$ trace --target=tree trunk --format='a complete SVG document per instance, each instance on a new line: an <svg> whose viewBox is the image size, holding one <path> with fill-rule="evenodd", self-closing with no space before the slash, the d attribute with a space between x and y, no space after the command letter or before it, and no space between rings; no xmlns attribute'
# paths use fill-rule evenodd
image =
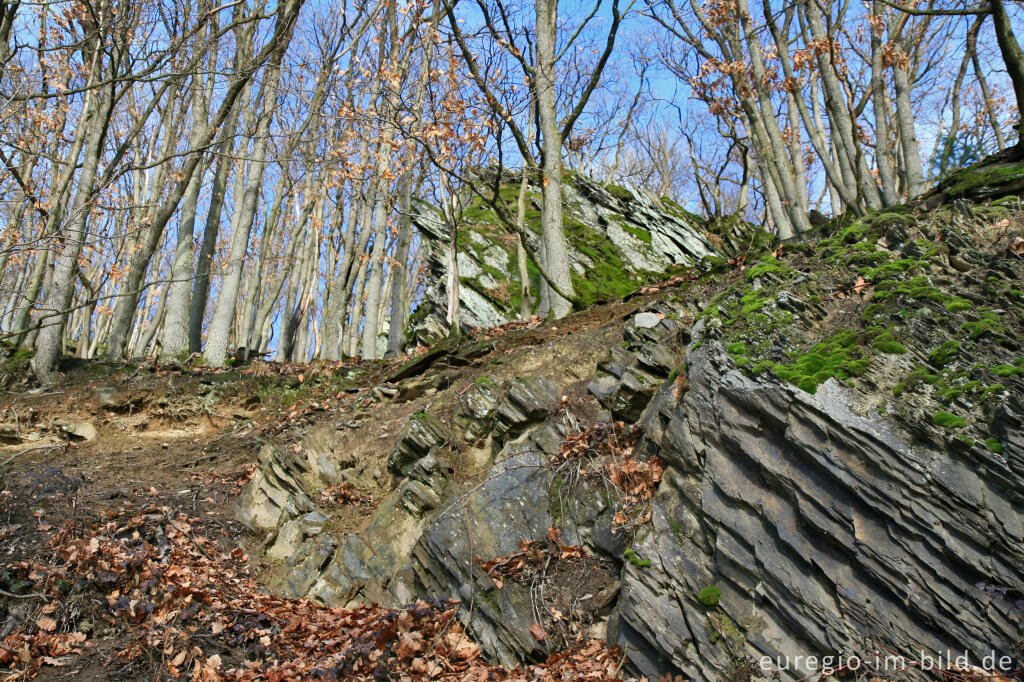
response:
<svg viewBox="0 0 1024 682"><path fill-rule="evenodd" d="M881 38L875 30L871 30L871 71L870 80L872 92L872 101L875 124L876 149L875 156L880 180L883 203L888 207L899 203L893 166L889 146L891 137L888 124L888 111L883 64L883 48ZM871 12L877 17L882 16L879 0L873 0Z"/></svg>
<svg viewBox="0 0 1024 682"><path fill-rule="evenodd" d="M1020 139L1024 133L1024 54L1013 32L1011 22L1006 12L1004 0L989 0L989 8L992 15L998 45L1013 87L1019 118L1016 128ZM1018 146L1022 142L1019 138Z"/></svg>
<svg viewBox="0 0 1024 682"><path fill-rule="evenodd" d="M225 195L231 168L234 163L232 156L234 145L234 135L241 106L236 106L226 125L224 138L218 148L216 168L210 194L210 202L204 228L203 239L196 262L196 273L189 305L188 334L188 347L190 353L200 352L202 343L202 326L207 306L210 284L210 273L218 236ZM248 95L248 87L242 97L244 100Z"/></svg>
<svg viewBox="0 0 1024 682"><path fill-rule="evenodd" d="M378 147L378 159L375 173L378 185L375 195L372 232L374 240L366 286L365 314L363 320L361 358L366 359L376 359L378 320L378 312L381 302L381 291L383 275L383 263L388 232L387 227L388 200L387 191L389 183L387 178L390 165L391 140L393 136L389 125L382 136L381 143Z"/></svg>
<svg viewBox="0 0 1024 682"><path fill-rule="evenodd" d="M906 68L897 58L892 65L896 107L895 108L898 131L900 138L903 161L906 177L908 198L913 199L923 194L927 188L925 184L914 120L914 113L910 95L910 79ZM905 47L906 40L896 40L901 47ZM895 40L894 36L890 35L890 40Z"/></svg>
<svg viewBox="0 0 1024 682"><path fill-rule="evenodd" d="M36 341L37 351L31 362L34 373L42 384L49 385L57 379L57 366L63 350L63 339L68 307L72 299L78 259L84 245L87 222L90 215L96 176L115 100L113 86L109 86L89 93L82 125L88 128L84 159L73 204L72 217L63 233L64 243L53 270L52 282L39 309L41 327ZM96 68L93 75L98 76L100 71Z"/></svg>
<svg viewBox="0 0 1024 682"><path fill-rule="evenodd" d="M573 296L568 249L563 228L562 205L561 149L562 143L556 106L556 74L555 69L557 22L557 0L535 0L536 26L536 61L535 90L543 153L542 206L542 238L544 246L544 268L551 280L549 316L556 320L565 317L572 309L571 301L562 295Z"/></svg>
<svg viewBox="0 0 1024 682"><path fill-rule="evenodd" d="M984 15L979 15L967 32L965 48L965 57L970 57L978 84L982 95L985 108L995 135L999 150L1006 149L1007 143L994 106L990 89L979 60L977 45L977 40L979 32L984 20ZM961 86L957 85L954 89L955 94L960 95L956 90ZM959 81L962 85L962 76Z"/></svg>
<svg viewBox="0 0 1024 682"><path fill-rule="evenodd" d="M528 189L528 170L525 164L522 170L517 205L517 219L518 232L516 236L517 258L518 269L520 278L520 294L521 298L520 313L520 319L527 319L530 315L532 306L529 271L527 265L527 256L521 235L525 233L525 217Z"/></svg>
<svg viewBox="0 0 1024 682"><path fill-rule="evenodd" d="M262 111L254 136L252 157L241 206L235 208L237 212L232 227L232 240L223 278L208 336L204 359L210 366L224 366L228 353L228 342L251 231L254 223L262 179L268 162L267 157L270 124L277 106L276 100L283 53L283 49L276 53L267 68L259 98L262 102Z"/></svg>
<svg viewBox="0 0 1024 682"><path fill-rule="evenodd" d="M189 304L194 259L193 246L195 234L195 223L199 196L208 163L205 159L193 175L183 198L181 211L179 215L175 247L171 264L166 306L166 318L161 339L161 359L165 361L186 354L188 350L188 326ZM190 147L196 150L205 138L209 106L208 93L198 74L193 74L192 91L192 130Z"/></svg>

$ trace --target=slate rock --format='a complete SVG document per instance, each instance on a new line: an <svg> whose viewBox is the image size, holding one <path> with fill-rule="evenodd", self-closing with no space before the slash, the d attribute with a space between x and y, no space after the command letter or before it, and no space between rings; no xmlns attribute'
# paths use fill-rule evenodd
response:
<svg viewBox="0 0 1024 682"><path fill-rule="evenodd" d="M450 439L449 430L433 415L423 412L417 412L409 420L388 460L389 469L396 474L405 475L413 464L426 455L434 448L446 444Z"/></svg>

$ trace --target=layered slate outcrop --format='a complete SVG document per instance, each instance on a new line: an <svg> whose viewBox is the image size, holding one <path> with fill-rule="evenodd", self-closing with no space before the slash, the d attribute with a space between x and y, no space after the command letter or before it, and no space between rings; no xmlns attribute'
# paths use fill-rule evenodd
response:
<svg viewBox="0 0 1024 682"><path fill-rule="evenodd" d="M275 590L338 604L369 602L400 604L418 597L460 600L460 617L490 658L509 665L538 659L576 637L602 636L628 653L623 675L680 675L693 680L805 679L817 672L806 657L903 655L911 666L922 654L967 653L973 666L1008 657L1020 668L1024 610L1024 261L1017 254L1024 223L1003 204L917 214L904 209L868 216L810 242L750 253L741 266L706 258L703 278L644 296L570 353L573 337L524 335L519 356L506 347L487 357L475 342L440 348L400 369L377 398L391 407L429 390L431 400L410 410L388 452L394 484L361 529L334 530L321 491L359 470L359 458L325 426L297 449L270 445L261 452L259 472L241 498L239 517L268 536L267 551L285 568ZM582 429L616 420L641 425L631 458L662 470L654 495L635 498L636 524L621 526L623 492L607 474L608 455L587 451L579 461L566 458L564 444ZM527 566L502 578L484 567L521 552ZM762 671L762 657L786 663L789 669ZM929 679L920 669L910 668L903 677Z"/></svg>
<svg viewBox="0 0 1024 682"><path fill-rule="evenodd" d="M647 192L613 185L604 186L576 173L565 177L563 223L568 243L573 286L585 306L621 297L648 283L663 279L668 271L697 265L703 258L720 256L723 249L716 247L703 221L668 198L659 198ZM515 234L503 226L489 206L478 196L468 191L462 199L466 205L458 235L459 318L463 331L500 325L517 319L523 310ZM423 297L412 317L408 334L413 342L429 344L447 336L448 325L446 320L450 230L437 208L421 203L413 220L424 239L424 254L428 273ZM526 245L531 253L540 254L540 186L529 184L526 217ZM516 213L519 184L516 174L504 173L500 193L513 217ZM537 313L542 304L538 296L542 276L528 256L527 266L532 294L528 312ZM483 171L480 184L490 188L493 171Z"/></svg>

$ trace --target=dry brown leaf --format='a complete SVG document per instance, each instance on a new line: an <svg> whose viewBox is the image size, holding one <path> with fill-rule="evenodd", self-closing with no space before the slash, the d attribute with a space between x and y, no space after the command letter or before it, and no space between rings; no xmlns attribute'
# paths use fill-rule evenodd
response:
<svg viewBox="0 0 1024 682"><path fill-rule="evenodd" d="M410 660L423 649L423 635L419 632L413 632L411 633L403 633L399 635L398 644L395 649L396 655L401 659Z"/></svg>

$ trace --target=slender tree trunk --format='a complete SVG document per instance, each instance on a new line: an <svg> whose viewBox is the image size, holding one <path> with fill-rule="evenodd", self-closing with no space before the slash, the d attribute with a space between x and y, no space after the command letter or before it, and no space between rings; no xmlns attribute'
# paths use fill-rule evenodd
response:
<svg viewBox="0 0 1024 682"><path fill-rule="evenodd" d="M857 181L859 192L869 206L880 206L881 196L869 175L855 135L851 118L853 112L843 93L842 85L837 77L831 49L824 49L818 53L817 59L828 116L835 133L833 137L839 162L844 178ZM802 5L809 29L814 40L822 44L831 46L832 42L824 27L820 10L816 2L809 2Z"/></svg>
<svg viewBox="0 0 1024 682"><path fill-rule="evenodd" d="M968 30L966 38L965 57L970 56L976 78L983 98L983 102L999 148L1001 150L1005 149L1007 145L1005 137L994 106L990 89L979 59L977 47L977 40L980 29L984 21L984 15L979 15ZM954 93L959 101L959 84L954 87ZM961 76L959 80L961 84L963 79Z"/></svg>
<svg viewBox="0 0 1024 682"><path fill-rule="evenodd" d="M372 172L370 179L367 183L368 194L364 195L361 210L359 230L359 239L353 254L352 264L354 280L354 288L351 295L351 313L348 325L345 331L346 335L345 347L348 357L356 357L358 353L359 331L362 318L363 302L367 270L367 260L366 251L372 232L371 227L378 183L375 176Z"/></svg>
<svg viewBox="0 0 1024 682"><path fill-rule="evenodd" d="M888 125L888 111L883 66L883 48L881 38L876 31L871 30L871 73L872 103L875 122L876 144L875 156L879 174L883 202L887 207L899 203L893 166L889 146L891 137ZM872 12L877 18L882 16L879 0L873 0Z"/></svg>
<svg viewBox="0 0 1024 682"><path fill-rule="evenodd" d="M188 326L189 304L194 257L193 248L198 200L208 162L204 161L193 175L183 198L181 211L178 218L177 235L170 272L166 308L166 320L161 339L161 359L166 361L186 354L188 350ZM192 86L192 132L190 145L195 150L207 135L209 101L205 85L198 79L198 74L194 74Z"/></svg>
<svg viewBox="0 0 1024 682"><path fill-rule="evenodd" d="M146 349L165 323L167 310L168 296L168 289L161 298L156 310L155 310L150 324L131 347L131 355L134 357L141 357L149 354Z"/></svg>
<svg viewBox="0 0 1024 682"><path fill-rule="evenodd" d="M390 304L390 314L386 357L396 357L401 354L404 341L404 332L407 309L405 297L406 284L408 277L408 263L412 230L411 203L413 179L411 168L406 170L400 182L398 205L398 236L393 259L389 268L391 273Z"/></svg>
<svg viewBox="0 0 1024 682"><path fill-rule="evenodd" d="M89 130L84 159L73 203L73 211L68 226L62 231L64 243L53 270L52 282L39 309L41 326L37 339L37 349L32 361L33 371L43 385L52 384L57 378L57 365L63 350L63 340L68 308L72 299L78 258L84 245L87 225L94 193L96 176L114 104L113 86L108 86L88 94L87 113L83 118ZM98 76L98 65L93 73Z"/></svg>
<svg viewBox="0 0 1024 682"><path fill-rule="evenodd" d="M572 303L561 294L574 295L570 272L569 256L563 226L562 207L561 134L556 106L556 73L555 68L557 25L557 0L535 0L536 26L536 59L535 90L543 153L542 208L542 238L544 245L544 268L551 280L549 315L556 320L564 317L571 311Z"/></svg>
<svg viewBox="0 0 1024 682"><path fill-rule="evenodd" d="M895 91L896 117L906 177L908 197L913 199L923 194L926 190L914 120L914 113L910 95L910 80L906 67L897 60L892 64L893 79ZM906 43L901 40L897 43Z"/></svg>
<svg viewBox="0 0 1024 682"><path fill-rule="evenodd" d="M346 322L350 301L356 249L355 243L361 212L356 208L357 184L353 182L353 189L345 232L342 238L342 253L341 262L331 287L330 305L325 314L322 348L323 357L330 360L340 360L343 354L347 353L346 336L347 327ZM360 144L360 159L365 162L368 146L365 135ZM365 192L369 190L365 180L360 180ZM343 202L343 195L339 189L338 203Z"/></svg>
<svg viewBox="0 0 1024 682"><path fill-rule="evenodd" d="M366 286L365 314L363 320L361 357L365 359L376 359L378 320L378 310L380 306L383 274L383 262L387 240L388 187L389 183L387 177L390 165L390 144L393 136L389 126L382 136L381 143L378 147L378 159L375 173L378 185L375 195L372 232L374 240Z"/></svg>
<svg viewBox="0 0 1024 682"><path fill-rule="evenodd" d="M118 361L124 357L141 293L141 287L153 255L161 242L166 224L174 213L165 202L158 210L151 208L146 210L141 221L144 226L139 235L137 247L130 259L129 270L118 291L107 354L108 359ZM174 121L175 95L178 88L173 87L159 127L164 130L164 143L160 152L161 158L168 158L177 142L178 128ZM155 206L163 193L169 163L158 164L158 170L148 189L148 205ZM166 202L173 201L175 208L181 197L173 192ZM159 214L165 214L167 219L161 219Z"/></svg>
<svg viewBox="0 0 1024 682"><path fill-rule="evenodd" d="M232 240L223 278L208 336L204 357L206 363L212 366L223 366L227 360L229 339L245 258L254 221L262 180L268 161L267 157L270 124L277 106L277 91L281 71L282 49L275 54L267 68L261 89L262 112L255 131L252 158L241 206L236 208L237 212L232 227Z"/></svg>
<svg viewBox="0 0 1024 682"><path fill-rule="evenodd" d="M188 334L188 346L190 354L201 351L202 335L202 327L208 300L212 264L217 241L227 185L231 168L234 163L232 156L235 129L237 125L240 107L236 107L226 126L224 139L219 146L215 173L210 193L210 202L204 228L203 239L196 262L196 274L189 306ZM240 176L238 186L243 185ZM243 99L249 95L244 94Z"/></svg>
<svg viewBox="0 0 1024 682"><path fill-rule="evenodd" d="M527 256L521 235L525 233L525 215L528 192L529 172L525 162L522 169L517 205L517 223L518 231L516 236L517 260L520 282L520 293L521 299L520 318L525 319L529 317L532 306L529 273L527 265ZM530 137L532 142L532 124L530 130Z"/></svg>

